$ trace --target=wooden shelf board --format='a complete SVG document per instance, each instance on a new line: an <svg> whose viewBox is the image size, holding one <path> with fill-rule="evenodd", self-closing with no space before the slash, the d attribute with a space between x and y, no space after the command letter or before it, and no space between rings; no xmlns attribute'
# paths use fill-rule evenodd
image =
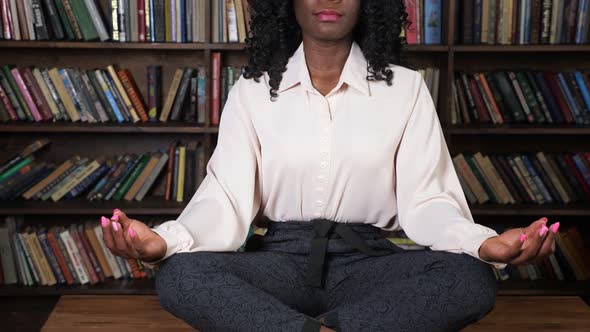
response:
<svg viewBox="0 0 590 332"><path fill-rule="evenodd" d="M112 295L117 294L122 295L126 294L131 295L149 295L156 294L154 279L129 279L111 280L94 285L78 285L68 286L64 285L54 286L34 286L12 285L4 285L0 286L0 296L37 296L60 295ZM590 295L590 281L567 281L545 280L527 281L529 280L510 280L508 281L498 281L498 295L567 295L586 296Z"/></svg>
<svg viewBox="0 0 590 332"><path fill-rule="evenodd" d="M212 44L202 43L141 43L131 42L127 43L119 42L88 42L66 41L0 41L0 48L30 48L49 49L53 48L72 49L128 49L151 50L202 50L210 48Z"/></svg>
<svg viewBox="0 0 590 332"><path fill-rule="evenodd" d="M590 296L590 281L569 281L547 280L507 280L505 281L499 281L498 295L565 295Z"/></svg>
<svg viewBox="0 0 590 332"><path fill-rule="evenodd" d="M590 215L590 204L582 202L568 205L511 205L489 204L474 204L469 206L473 215L505 215L516 216L520 215L527 216L544 216L548 215L569 216L585 216Z"/></svg>
<svg viewBox="0 0 590 332"><path fill-rule="evenodd" d="M88 284L84 285L74 285L70 286L66 285L44 286L5 285L0 286L0 296L43 296L66 295L151 295L156 294L155 287L155 279L121 279L117 280L111 279L104 282L93 285Z"/></svg>
<svg viewBox="0 0 590 332"><path fill-rule="evenodd" d="M23 215L42 215L46 214L53 215L98 214L102 214L117 207L123 209L128 213L143 215L152 214L176 215L181 213L187 202L181 202L166 201L161 197L147 197L141 202L129 202L124 200L116 201L88 201L82 198L55 202L47 201L7 200L0 202L0 215L8 215L12 214ZM546 215L573 216L583 216L590 215L590 203L579 203L568 205L514 205L480 204L471 205L470 208L473 215L509 215L514 216L523 215L527 216Z"/></svg>
<svg viewBox="0 0 590 332"><path fill-rule="evenodd" d="M142 202L129 202L125 200L113 201L90 201L83 199L74 199L55 202L49 201L36 201L16 200L0 201L0 215L73 215L82 214L99 215L109 213L115 208L119 208L123 210L128 214L141 215L160 214L165 215L179 215L182 211L188 202L165 201L162 197L146 197Z"/></svg>
<svg viewBox="0 0 590 332"><path fill-rule="evenodd" d="M144 123L138 124L124 123L120 124L114 123L98 124L58 122L38 123L17 122L8 124L6 123L0 124L0 133L4 132L15 133L29 133L33 132L46 133L150 133L186 133L190 134L203 133L218 133L218 127L214 127L190 126L190 124L180 122L180 123L169 122L165 123Z"/></svg>
<svg viewBox="0 0 590 332"><path fill-rule="evenodd" d="M590 45L586 44L582 45L572 44L563 44L549 45L544 44L540 45L451 45L450 50L456 53L481 52L590 52Z"/></svg>
<svg viewBox="0 0 590 332"><path fill-rule="evenodd" d="M129 49L150 50L202 50L209 49L211 50L240 51L245 49L246 43L149 43L127 42L91 42L69 41L18 41L4 40L0 42L0 48L37 48L41 49L50 48L83 49L120 49L125 50ZM448 52L448 45L408 45L407 51L414 52Z"/></svg>
<svg viewBox="0 0 590 332"><path fill-rule="evenodd" d="M445 132L452 135L479 135L483 134L500 135L590 135L590 127L560 126L521 125L503 125L499 126L479 125L471 125L469 126L452 126L443 128Z"/></svg>

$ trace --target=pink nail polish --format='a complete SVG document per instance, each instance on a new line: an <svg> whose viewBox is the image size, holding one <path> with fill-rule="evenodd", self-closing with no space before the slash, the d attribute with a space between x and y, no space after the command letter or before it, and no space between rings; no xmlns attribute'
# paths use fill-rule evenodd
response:
<svg viewBox="0 0 590 332"><path fill-rule="evenodd" d="M543 227L540 229L539 234L541 236L543 236L548 230L548 229L544 224Z"/></svg>
<svg viewBox="0 0 590 332"><path fill-rule="evenodd" d="M129 229L129 235L132 237L136 236L135 235L135 233L131 227Z"/></svg>
<svg viewBox="0 0 590 332"><path fill-rule="evenodd" d="M116 221L120 220L119 219L119 215L117 214L112 214L114 215L110 218Z"/></svg>
<svg viewBox="0 0 590 332"><path fill-rule="evenodd" d="M119 230L119 224L117 222L113 222L112 225L114 230L117 231Z"/></svg>
<svg viewBox="0 0 590 332"><path fill-rule="evenodd" d="M521 234L520 238L520 242L524 242L526 238L526 234Z"/></svg>
<svg viewBox="0 0 590 332"><path fill-rule="evenodd" d="M550 226L550 227L553 233L556 233L560 225L560 223L558 222L555 223Z"/></svg>
<svg viewBox="0 0 590 332"><path fill-rule="evenodd" d="M103 227L109 226L108 225L109 221L110 220L105 217L103 215L101 218L101 223Z"/></svg>
<svg viewBox="0 0 590 332"><path fill-rule="evenodd" d="M117 213L115 212L121 211L117 208L113 210L113 214Z"/></svg>

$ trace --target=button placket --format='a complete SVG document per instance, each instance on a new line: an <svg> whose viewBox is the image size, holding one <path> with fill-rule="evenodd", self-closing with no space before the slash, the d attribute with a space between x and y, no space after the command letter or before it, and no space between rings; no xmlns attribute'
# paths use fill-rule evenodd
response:
<svg viewBox="0 0 590 332"><path fill-rule="evenodd" d="M325 107L323 109L319 117L320 121L319 153L320 158L319 160L317 181L316 194L316 199L314 203L316 211L314 216L318 217L322 215L327 201L327 187L329 175L330 164L331 130L331 120L330 122L331 114L330 105L328 99L324 98Z"/></svg>

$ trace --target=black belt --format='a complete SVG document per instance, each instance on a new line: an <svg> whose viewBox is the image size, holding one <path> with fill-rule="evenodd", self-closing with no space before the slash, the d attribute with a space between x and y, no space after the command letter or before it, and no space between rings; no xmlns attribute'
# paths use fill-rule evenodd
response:
<svg viewBox="0 0 590 332"><path fill-rule="evenodd" d="M311 241L310 252L310 257L307 274L307 281L310 286L319 288L323 287L324 262L328 245L329 236L334 232L339 235L343 240L356 249L369 256L382 256L396 252L392 249L376 250L368 246L366 242L350 227L351 224L335 222L327 219L316 219L311 221L313 225L315 236Z"/></svg>

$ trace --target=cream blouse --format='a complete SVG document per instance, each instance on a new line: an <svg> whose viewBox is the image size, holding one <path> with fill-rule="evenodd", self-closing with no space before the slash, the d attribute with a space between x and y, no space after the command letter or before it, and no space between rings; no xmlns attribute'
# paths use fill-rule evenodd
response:
<svg viewBox="0 0 590 332"><path fill-rule="evenodd" d="M392 87L381 81L367 82L367 62L358 44L353 43L338 84L325 96L313 87L307 67L302 42L288 62L275 103L269 100L269 77L266 72L259 82L241 77L231 89L220 119L218 143L208 163L206 176L194 195L176 220L169 220L153 228L167 242L167 253L159 262L178 252L217 251L235 251L245 242L251 222L260 210L271 220L282 221L324 218L345 223L367 223L386 230L403 229L409 238L432 249L467 254L480 259L477 251L484 240L498 234L492 229L474 222L451 159L430 93L420 73L398 65L389 66L394 73ZM484 261L502 269L507 264Z"/></svg>

